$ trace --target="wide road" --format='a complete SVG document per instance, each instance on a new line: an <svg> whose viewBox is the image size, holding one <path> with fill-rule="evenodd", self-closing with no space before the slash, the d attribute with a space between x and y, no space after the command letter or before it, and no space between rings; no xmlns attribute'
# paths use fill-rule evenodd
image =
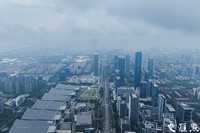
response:
<svg viewBox="0 0 200 133"><path fill-rule="evenodd" d="M105 91L104 95L104 99L105 111L104 115L105 113L104 125L105 129L105 133L111 133L111 120L110 115L111 117L111 113L110 109L111 111L110 105L111 101L110 103L110 98L109 89L110 91L107 79L103 80L105 81L104 84L104 93Z"/></svg>

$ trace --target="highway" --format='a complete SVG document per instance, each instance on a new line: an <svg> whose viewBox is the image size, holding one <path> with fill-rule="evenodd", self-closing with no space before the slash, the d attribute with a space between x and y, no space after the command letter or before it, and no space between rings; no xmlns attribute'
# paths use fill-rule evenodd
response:
<svg viewBox="0 0 200 133"><path fill-rule="evenodd" d="M104 116L105 114L104 119L104 126L105 130L104 128L105 133L111 133L111 117L110 119L111 114L109 113L111 113L110 109L111 111L110 104L111 103L110 100L109 89L109 85L107 79L105 79L104 86L104 106L105 104L104 108L105 106L105 111Z"/></svg>

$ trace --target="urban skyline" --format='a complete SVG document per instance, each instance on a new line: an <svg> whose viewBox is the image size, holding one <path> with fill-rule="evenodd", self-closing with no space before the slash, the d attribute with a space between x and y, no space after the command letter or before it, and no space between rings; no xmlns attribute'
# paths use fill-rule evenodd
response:
<svg viewBox="0 0 200 133"><path fill-rule="evenodd" d="M143 1L135 0L78 0L74 1L68 0L0 0L0 122L0 133L200 133L200 127L200 16L199 0L170 0L166 1L154 0Z"/></svg>

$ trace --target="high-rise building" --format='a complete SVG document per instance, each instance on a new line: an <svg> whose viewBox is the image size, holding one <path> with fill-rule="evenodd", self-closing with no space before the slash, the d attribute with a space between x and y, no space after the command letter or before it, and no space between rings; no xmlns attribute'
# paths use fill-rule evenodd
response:
<svg viewBox="0 0 200 133"><path fill-rule="evenodd" d="M94 56L94 76L98 76L99 74L99 70L98 61L99 59L97 58L99 58L97 54L95 55Z"/></svg>
<svg viewBox="0 0 200 133"><path fill-rule="evenodd" d="M192 116L193 110L188 104L181 102L180 101L177 105L176 113L176 117L178 124L182 124L186 123L185 127L188 133L190 132L191 126Z"/></svg>
<svg viewBox="0 0 200 133"><path fill-rule="evenodd" d="M12 94L14 93L14 89L12 80L11 80L9 76L8 78L4 80L5 93Z"/></svg>
<svg viewBox="0 0 200 133"><path fill-rule="evenodd" d="M114 55L114 69L119 69L119 57L116 55Z"/></svg>
<svg viewBox="0 0 200 133"><path fill-rule="evenodd" d="M66 75L65 71L60 71L59 76L59 80L62 81L66 81Z"/></svg>
<svg viewBox="0 0 200 133"><path fill-rule="evenodd" d="M158 97L158 121L162 122L163 118L163 114L165 109L166 101L166 99L164 95L163 94L159 94Z"/></svg>
<svg viewBox="0 0 200 133"><path fill-rule="evenodd" d="M141 80L141 76L142 62L142 52L136 52L135 55L135 87L140 87Z"/></svg>
<svg viewBox="0 0 200 133"><path fill-rule="evenodd" d="M121 133L125 133L126 131L130 131L131 129L131 127L130 120L126 118L123 119L122 118L120 122L121 124L120 128L121 126Z"/></svg>
<svg viewBox="0 0 200 133"><path fill-rule="evenodd" d="M155 107L157 107L158 91L158 87L154 82L150 82L150 94L152 102L152 105Z"/></svg>
<svg viewBox="0 0 200 133"><path fill-rule="evenodd" d="M149 58L148 61L148 66L149 78L152 78L153 77L154 65L154 60L151 58Z"/></svg>
<svg viewBox="0 0 200 133"><path fill-rule="evenodd" d="M20 83L18 79L15 81L14 87L15 85L14 89L15 87L15 92L16 94L20 94Z"/></svg>
<svg viewBox="0 0 200 133"><path fill-rule="evenodd" d="M144 75L144 80L147 81L150 79L151 79L150 76L150 74L148 70L145 70Z"/></svg>
<svg viewBox="0 0 200 133"><path fill-rule="evenodd" d="M123 86L125 81L125 58L120 57L119 60L119 70L120 82L121 86Z"/></svg>
<svg viewBox="0 0 200 133"><path fill-rule="evenodd" d="M148 85L146 81L142 81L141 83L140 90L140 98L147 98L147 92L148 88L147 90L148 86Z"/></svg>
<svg viewBox="0 0 200 133"><path fill-rule="evenodd" d="M139 97L135 94L134 93L130 95L129 98L129 118L132 126L138 125L139 117Z"/></svg>
<svg viewBox="0 0 200 133"><path fill-rule="evenodd" d="M26 93L30 93L37 89L38 85L37 87L37 79L35 77L31 76L22 76L14 75L16 76L11 76L7 77L0 83L2 83L1 87L2 86L5 93L10 94L17 94Z"/></svg>
<svg viewBox="0 0 200 133"><path fill-rule="evenodd" d="M130 55L126 55L126 74L128 74L130 70Z"/></svg>
<svg viewBox="0 0 200 133"><path fill-rule="evenodd" d="M4 109L4 105L3 100L0 96L0 111L1 113Z"/></svg>
<svg viewBox="0 0 200 133"><path fill-rule="evenodd" d="M126 101L120 101L119 106L119 117L121 118L125 118L127 114L127 106Z"/></svg>
<svg viewBox="0 0 200 133"><path fill-rule="evenodd" d="M153 81L154 80L150 79L149 78L148 83L147 96L151 97L151 91L153 87Z"/></svg>

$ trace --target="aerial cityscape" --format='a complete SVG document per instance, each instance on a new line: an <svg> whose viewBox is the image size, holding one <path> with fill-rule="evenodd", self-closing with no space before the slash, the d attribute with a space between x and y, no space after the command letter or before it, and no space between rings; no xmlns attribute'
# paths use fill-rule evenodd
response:
<svg viewBox="0 0 200 133"><path fill-rule="evenodd" d="M95 0L79 0L75 1L65 0L0 0L0 44L1 48L0 53L0 133L200 133L200 21L199 17L200 9L200 1L172 0L167 1L151 0L147 1L115 0L102 0L102 2Z"/></svg>

